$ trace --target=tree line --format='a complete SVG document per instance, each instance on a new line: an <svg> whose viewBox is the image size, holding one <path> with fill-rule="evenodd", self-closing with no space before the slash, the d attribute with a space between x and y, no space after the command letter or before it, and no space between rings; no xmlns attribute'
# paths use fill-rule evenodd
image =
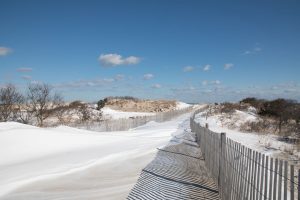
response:
<svg viewBox="0 0 300 200"><path fill-rule="evenodd" d="M15 85L11 84L6 85L0 89L0 121L4 122L9 121L20 121L25 124L29 123L29 119L35 118L39 126L44 126L44 120L46 119L53 113L54 109L63 104L63 100L62 96L54 92L52 87L48 84L42 83L37 83L35 84L30 84L27 86L27 90L26 94L23 94L18 91Z"/></svg>
<svg viewBox="0 0 300 200"><path fill-rule="evenodd" d="M277 120L279 133L281 133L282 128L283 124L287 124L290 120L295 122L295 126L299 134L300 130L300 103L299 103L295 100L286 99L280 98L274 100L256 99L258 98L249 97L251 98L246 98L240 101L240 103L250 104L252 107L256 108L257 112L258 115L263 116L271 117Z"/></svg>

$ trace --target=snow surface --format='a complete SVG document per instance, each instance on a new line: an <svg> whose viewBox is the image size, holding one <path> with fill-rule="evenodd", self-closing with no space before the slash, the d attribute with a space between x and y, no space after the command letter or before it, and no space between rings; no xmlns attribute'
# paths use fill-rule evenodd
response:
<svg viewBox="0 0 300 200"><path fill-rule="evenodd" d="M182 109L184 109L189 107L192 105L182 102L175 102L177 103L176 108L177 110Z"/></svg>
<svg viewBox="0 0 300 200"><path fill-rule="evenodd" d="M77 129L64 126L53 128L38 128L31 126L15 123L0 123L0 199L11 200L25 199L28 200L41 199L45 200L50 199L58 199L62 200L69 199L125 199L128 194L135 183L141 171L154 157L158 148L166 145L173 135L184 131L182 130L188 127L190 114L186 114L167 122L161 123L151 122L142 126L129 131L117 132L95 132Z"/></svg>
<svg viewBox="0 0 300 200"><path fill-rule="evenodd" d="M105 118L114 119L128 118L132 117L145 116L151 116L155 115L155 113L141 112L126 112L122 111L114 110L108 107L105 107L101 109L101 110Z"/></svg>

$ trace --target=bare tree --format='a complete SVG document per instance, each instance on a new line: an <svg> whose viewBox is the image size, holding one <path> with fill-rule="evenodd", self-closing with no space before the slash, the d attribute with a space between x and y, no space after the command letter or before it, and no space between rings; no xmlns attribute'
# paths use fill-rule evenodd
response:
<svg viewBox="0 0 300 200"><path fill-rule="evenodd" d="M55 115L61 124L65 124L67 121L65 117L66 114L69 109L69 108L65 103L63 100L62 96L56 94L55 97L55 101L54 101L56 105L56 106L53 111Z"/></svg>
<svg viewBox="0 0 300 200"><path fill-rule="evenodd" d="M60 95L56 94L52 94L52 88L47 84L42 83L39 83L35 84L30 84L28 87L28 92L27 96L29 108L28 112L32 113L36 118L39 126L43 126L44 124L44 120L48 118L53 112L53 110L56 106L60 98Z"/></svg>
<svg viewBox="0 0 300 200"><path fill-rule="evenodd" d="M17 114L16 118L20 121L25 124L29 124L33 117L32 111L31 113L30 111L30 107L31 107L27 102L26 104L26 100L24 97L24 104L19 105L17 108Z"/></svg>
<svg viewBox="0 0 300 200"><path fill-rule="evenodd" d="M16 114L18 110L17 108L24 102L24 98L23 95L18 92L16 88L13 84L7 84L6 86L0 89L0 121L7 121L11 118L12 120Z"/></svg>

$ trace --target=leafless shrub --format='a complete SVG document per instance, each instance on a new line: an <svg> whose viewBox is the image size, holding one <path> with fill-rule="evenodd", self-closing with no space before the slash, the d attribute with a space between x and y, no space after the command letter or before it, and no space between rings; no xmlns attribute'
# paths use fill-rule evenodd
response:
<svg viewBox="0 0 300 200"><path fill-rule="evenodd" d="M59 94L53 94L52 89L48 84L40 83L36 83L38 84L30 84L28 87L27 100L28 98L28 112L32 114L37 120L39 126L43 126L44 120L48 118L52 113L53 115L53 110L57 105L61 98Z"/></svg>
<svg viewBox="0 0 300 200"><path fill-rule="evenodd" d="M102 116L102 113L100 111L94 112L93 113L93 109L87 104L83 102L79 101L75 101L71 103L70 102L69 109L70 109L74 110L77 114L81 122L92 121L100 121Z"/></svg>
<svg viewBox="0 0 300 200"><path fill-rule="evenodd" d="M240 101L240 104L248 104L253 107L257 109L258 110L260 110L263 106L263 104L267 101L263 99L258 99L253 97L249 97L247 98L246 98Z"/></svg>
<svg viewBox="0 0 300 200"><path fill-rule="evenodd" d="M242 124L239 129L244 132L250 132L263 133L267 133L271 131L270 128L272 126L270 126L272 122L269 120L263 118L256 121L248 121Z"/></svg>
<svg viewBox="0 0 300 200"><path fill-rule="evenodd" d="M19 119L17 120L25 124L29 124L30 122L33 118L33 113L29 112L30 108L26 103L19 106L18 107L17 117L15 118ZM25 103L25 98L24 101Z"/></svg>
<svg viewBox="0 0 300 200"><path fill-rule="evenodd" d="M10 119L14 119L17 115L18 109L24 101L24 99L23 95L19 93L14 85L10 84L9 84L4 87L0 89L0 121L7 121Z"/></svg>
<svg viewBox="0 0 300 200"><path fill-rule="evenodd" d="M126 100L139 101L139 99L135 97L129 96L110 96L112 97L108 97L104 99L110 100L111 99L115 99Z"/></svg>
<svg viewBox="0 0 300 200"><path fill-rule="evenodd" d="M56 105L52 110L53 115L56 116L59 121L60 124L67 124L69 121L67 117L66 116L67 112L69 109L68 104L67 106L63 100L62 96L56 94L55 99L55 101L54 101Z"/></svg>
<svg viewBox="0 0 300 200"><path fill-rule="evenodd" d="M247 110L248 106L244 104L234 103L224 102L226 103L222 103L220 107L221 114L222 113L232 113L236 111L234 110Z"/></svg>

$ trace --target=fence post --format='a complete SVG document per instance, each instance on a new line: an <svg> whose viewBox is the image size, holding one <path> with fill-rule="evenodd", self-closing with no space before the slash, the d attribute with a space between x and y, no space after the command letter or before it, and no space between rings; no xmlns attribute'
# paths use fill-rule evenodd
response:
<svg viewBox="0 0 300 200"><path fill-rule="evenodd" d="M209 127L207 122L205 125L205 129L206 127L208 130Z"/></svg>
<svg viewBox="0 0 300 200"><path fill-rule="evenodd" d="M221 188L221 195L223 195L223 189L225 182L223 181L225 181L224 177L225 173L224 175L224 170L222 170L222 167L225 167L225 161L226 145L226 133L222 132L221 135L221 141L219 157L219 167L218 184L218 188ZM223 163L222 161L223 159Z"/></svg>

